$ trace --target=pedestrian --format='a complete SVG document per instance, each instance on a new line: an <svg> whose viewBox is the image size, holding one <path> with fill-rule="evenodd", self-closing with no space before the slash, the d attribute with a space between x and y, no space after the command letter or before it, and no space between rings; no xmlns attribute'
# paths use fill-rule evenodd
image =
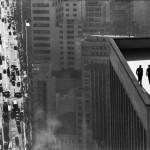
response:
<svg viewBox="0 0 150 150"><path fill-rule="evenodd" d="M143 73L143 69L141 65L140 64L138 69L137 67L136 73L138 77L138 81L141 86L142 86L142 79Z"/></svg>
<svg viewBox="0 0 150 150"><path fill-rule="evenodd" d="M148 65L148 67L146 71L146 76L148 77L149 83L150 85L150 65Z"/></svg>

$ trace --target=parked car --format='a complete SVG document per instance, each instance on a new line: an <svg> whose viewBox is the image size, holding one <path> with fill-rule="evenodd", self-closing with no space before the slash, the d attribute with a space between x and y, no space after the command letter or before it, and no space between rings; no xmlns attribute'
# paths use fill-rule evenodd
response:
<svg viewBox="0 0 150 150"><path fill-rule="evenodd" d="M22 96L21 92L15 92L14 95L14 97L19 98L23 97Z"/></svg>
<svg viewBox="0 0 150 150"><path fill-rule="evenodd" d="M10 96L10 92L8 91L4 91L2 94L4 97L9 98Z"/></svg>

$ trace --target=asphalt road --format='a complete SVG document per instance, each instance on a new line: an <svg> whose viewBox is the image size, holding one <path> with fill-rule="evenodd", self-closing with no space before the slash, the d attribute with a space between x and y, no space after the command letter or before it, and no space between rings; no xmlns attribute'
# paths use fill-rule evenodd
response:
<svg viewBox="0 0 150 150"><path fill-rule="evenodd" d="M1 17L0 24L0 34L1 38L0 51L0 55L1 59L3 59L1 64L0 65L0 73L2 76L0 79L0 86L2 87L3 91L0 92L0 129L2 129L2 143L0 143L0 150L1 150L2 146L6 145L6 150L8 146L10 150L19 150L19 149L23 150L24 148L24 142L25 138L24 125L23 121L20 121L19 123L21 127L21 133L18 132L16 117L21 114L19 113L14 117L16 118L12 118L11 115L13 111L14 104L18 105L18 108L19 112L23 112L23 94L21 90L21 83L23 80L20 70L21 70L20 66L19 54L18 49L14 50L18 45L16 30L16 25L14 20L13 20L15 0L0 0L1 8L0 19ZM15 93L21 93L22 96L19 98L15 98ZM12 78L11 73L15 76L14 82L15 80L15 85L12 84ZM8 108L8 113L4 111L4 102ZM4 93L9 91L10 95L9 97L5 96L4 97ZM12 69L12 65L16 65L17 71L13 68ZM10 76L8 75L7 70L11 71L10 72ZM17 142L17 136L19 140L19 145ZM20 86L17 86L17 82L19 84L20 82ZM8 134L9 138L6 138ZM11 22L10 18L12 18ZM4 115L6 116L4 119ZM17 73L18 70L18 75Z"/></svg>

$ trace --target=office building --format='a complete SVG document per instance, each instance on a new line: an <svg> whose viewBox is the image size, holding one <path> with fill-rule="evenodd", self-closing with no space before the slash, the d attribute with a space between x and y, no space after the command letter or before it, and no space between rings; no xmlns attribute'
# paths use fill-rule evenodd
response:
<svg viewBox="0 0 150 150"><path fill-rule="evenodd" d="M65 69L63 70L70 69L76 69L74 70L80 69L80 52L79 52L75 42L78 38L82 37L83 31L83 22L85 18L85 1L83 0L67 0L63 1L63 0L57 2L56 14L56 20L57 18L56 24L59 29L59 44L58 42L59 48L59 55L58 53L59 59L59 63L60 69Z"/></svg>
<svg viewBox="0 0 150 150"><path fill-rule="evenodd" d="M87 0L86 3L86 20L84 26L86 35L87 34L99 34L97 33L102 34L107 33L109 28L108 27L110 26L108 26L110 22L110 3L109 1L93 0Z"/></svg>
<svg viewBox="0 0 150 150"><path fill-rule="evenodd" d="M50 0L45 0L41 2L40 0L31 0L31 17L32 39L32 63L35 64L41 64L43 63L48 64L52 63L55 51L56 51L54 47L53 46L57 45L53 39L56 40L57 32L56 28L55 27L55 2Z"/></svg>
<svg viewBox="0 0 150 150"><path fill-rule="evenodd" d="M87 127L91 132L91 136L93 140L98 146L99 149L115 150L117 149L122 150L126 149L130 150L133 149L137 149L148 150L150 147L149 141L150 137L149 123L149 108L150 102L149 95L145 92L143 90L132 73L124 57L121 52L126 50L129 52L136 49L133 48L141 48L142 51L142 45L135 46L135 43L139 42L143 43L143 47L145 47L145 41L148 45L148 40L132 38L127 40L127 38L120 38L120 40L114 37L110 38L102 36L90 36L83 42L82 47L82 65L83 69L82 74L82 80L84 101L83 105L85 118ZM124 52L125 56L129 54ZM134 40L135 42L131 44ZM138 54L138 59L140 56ZM148 51L143 51L147 52L148 55Z"/></svg>

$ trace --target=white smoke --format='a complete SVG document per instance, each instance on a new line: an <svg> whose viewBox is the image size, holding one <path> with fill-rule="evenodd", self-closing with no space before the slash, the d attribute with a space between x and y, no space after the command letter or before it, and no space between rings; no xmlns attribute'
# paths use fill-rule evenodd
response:
<svg viewBox="0 0 150 150"><path fill-rule="evenodd" d="M47 120L46 128L41 130L37 130L39 129L36 130L39 132L35 133L32 134L36 134L35 144L34 144L32 149L35 150L49 150L56 145L56 136L54 134L55 130L62 125L60 123L56 118L57 117L49 117ZM43 116L43 111L39 110L37 113L37 118L39 118Z"/></svg>

